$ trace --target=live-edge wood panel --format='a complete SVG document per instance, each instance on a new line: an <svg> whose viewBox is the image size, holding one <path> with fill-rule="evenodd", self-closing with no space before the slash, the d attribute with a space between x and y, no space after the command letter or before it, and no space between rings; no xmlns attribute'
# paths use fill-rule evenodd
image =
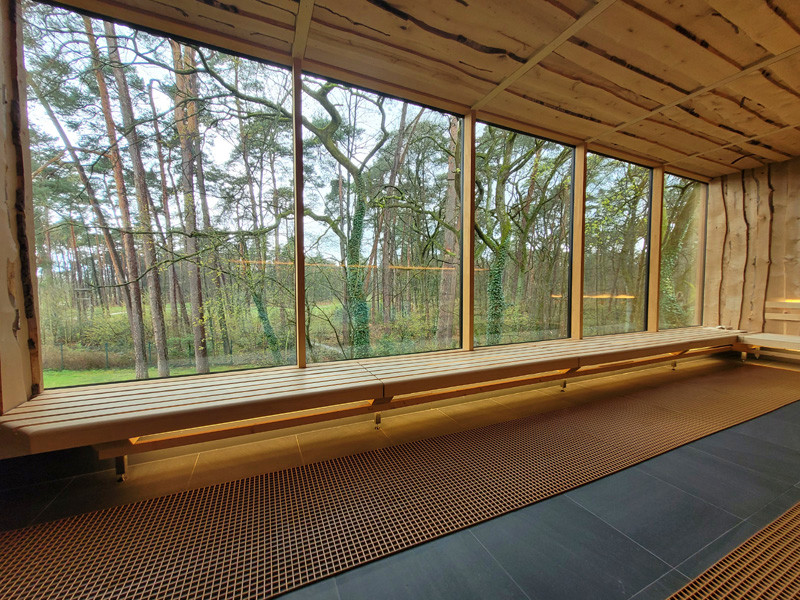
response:
<svg viewBox="0 0 800 600"><path fill-rule="evenodd" d="M0 293L0 414L27 400L41 388L41 369L40 365L33 228L32 203L29 186L24 183L30 180L30 163L28 151L24 87L18 79L22 67L21 48L21 36L16 35L20 24L17 4L12 0L0 0L0 9L3 18L0 22L0 97L2 101L2 117L0 121L2 192L0 200L0 284L4 289Z"/></svg>
<svg viewBox="0 0 800 600"><path fill-rule="evenodd" d="M800 322L775 318L776 309L767 310L771 303L788 301L800 305L800 157L790 160L714 179L709 185L704 314L704 325L719 325L751 331L800 335Z"/></svg>

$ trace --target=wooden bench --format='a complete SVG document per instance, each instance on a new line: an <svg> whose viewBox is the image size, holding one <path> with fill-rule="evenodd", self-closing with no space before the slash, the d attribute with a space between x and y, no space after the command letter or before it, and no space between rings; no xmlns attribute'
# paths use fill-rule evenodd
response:
<svg viewBox="0 0 800 600"><path fill-rule="evenodd" d="M739 334L739 342L734 349L742 353L742 359L745 360L748 353L753 353L756 357L760 356L762 349L793 352L800 352L800 336L770 333Z"/></svg>
<svg viewBox="0 0 800 600"><path fill-rule="evenodd" d="M469 352L461 350L310 365L306 368L284 367L48 390L0 417L0 458L92 445L102 458L116 457L118 473L123 476L127 454L374 412L379 425L381 411L441 399L556 380L602 372L675 359L679 357L732 350L739 332L699 327L684 329L605 336L576 340L568 339L482 348Z"/></svg>

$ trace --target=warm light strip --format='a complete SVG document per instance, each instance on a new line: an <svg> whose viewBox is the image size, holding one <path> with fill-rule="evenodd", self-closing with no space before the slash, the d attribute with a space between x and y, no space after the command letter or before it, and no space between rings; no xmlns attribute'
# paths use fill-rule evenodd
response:
<svg viewBox="0 0 800 600"><path fill-rule="evenodd" d="M595 295L584 295L583 298L596 299L633 299L637 297L633 295L628 295L622 294L618 295L604 294L599 294Z"/></svg>

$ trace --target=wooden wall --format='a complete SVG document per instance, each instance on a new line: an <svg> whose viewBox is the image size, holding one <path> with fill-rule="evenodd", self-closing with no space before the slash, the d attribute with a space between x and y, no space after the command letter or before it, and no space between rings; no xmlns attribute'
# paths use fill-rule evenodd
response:
<svg viewBox="0 0 800 600"><path fill-rule="evenodd" d="M16 4L11 0L0 0L0 10L3 17L0 21L0 102L2 109L0 116L0 379L0 414L26 400L39 391L41 384L41 367L39 362L38 333L32 203L29 187L25 182L30 181L27 136L26 111L20 109L24 104L24 87L18 84L18 75L21 65L21 51L16 30L18 26Z"/></svg>
<svg viewBox="0 0 800 600"><path fill-rule="evenodd" d="M800 300L800 157L792 160L713 179L709 185L704 314L704 325L721 325L745 330L800 335L800 323L764 317L782 311L769 308L769 303L793 299Z"/></svg>

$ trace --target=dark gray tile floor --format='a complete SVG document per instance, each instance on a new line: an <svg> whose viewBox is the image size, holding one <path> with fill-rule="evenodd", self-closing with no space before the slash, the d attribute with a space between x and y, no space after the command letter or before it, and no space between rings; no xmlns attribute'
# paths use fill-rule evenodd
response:
<svg viewBox="0 0 800 600"><path fill-rule="evenodd" d="M763 417L697 441L636 466L564 494L445 537L352 570L283 596L288 600L354 600L364 598L414 599L527 598L532 600L619 599L649 600L666 598L800 500L800 401Z"/></svg>

